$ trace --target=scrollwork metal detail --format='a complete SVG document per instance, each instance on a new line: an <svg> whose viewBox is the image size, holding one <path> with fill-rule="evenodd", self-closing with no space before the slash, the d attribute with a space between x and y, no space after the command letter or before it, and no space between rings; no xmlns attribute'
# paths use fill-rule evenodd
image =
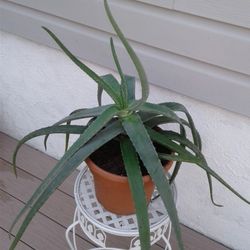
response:
<svg viewBox="0 0 250 250"><path fill-rule="evenodd" d="M102 247L106 247L106 242L107 236L105 232L89 221L83 216L81 216L80 223L81 227L84 232L91 240L97 244Z"/></svg>

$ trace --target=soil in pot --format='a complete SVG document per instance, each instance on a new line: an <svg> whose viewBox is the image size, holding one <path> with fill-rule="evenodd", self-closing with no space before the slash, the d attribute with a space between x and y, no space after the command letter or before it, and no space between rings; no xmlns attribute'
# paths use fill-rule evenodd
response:
<svg viewBox="0 0 250 250"><path fill-rule="evenodd" d="M110 173L112 173L119 176L127 176L123 162L120 148L120 144L118 140L111 140L96 151L92 154L90 155L90 159L98 166L102 169ZM171 151L166 152L166 148L165 148L158 144L155 144L156 150L161 153L171 154ZM148 173L142 162L138 156L140 164L142 175L144 176L148 175ZM168 162L169 161L165 160L161 162L164 167Z"/></svg>
<svg viewBox="0 0 250 250"><path fill-rule="evenodd" d="M128 181L126 173L121 154L120 145L119 140L112 140L104 145L90 156L86 161L94 177L96 196L99 202L108 210L112 212L117 214L126 215L135 213L135 209L134 204L130 190ZM141 171L143 176L144 188L146 194L147 202L149 203L151 197L154 189L154 184L151 179L146 169L140 160ZM155 145L158 152L167 153L171 153L171 151L167 152L165 148L160 145ZM168 170L171 166L173 162L162 161L162 165Z"/></svg>

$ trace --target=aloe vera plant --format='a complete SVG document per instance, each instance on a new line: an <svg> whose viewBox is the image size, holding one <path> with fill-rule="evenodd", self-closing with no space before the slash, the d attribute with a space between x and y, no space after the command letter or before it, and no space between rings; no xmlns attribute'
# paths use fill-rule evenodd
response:
<svg viewBox="0 0 250 250"><path fill-rule="evenodd" d="M32 219L41 207L60 184L91 154L103 145L118 136L123 135L120 140L121 151L130 186L135 204L141 244L141 249L146 250L150 249L150 235L147 208L138 156L139 156L155 184L171 219L178 242L179 249L184 250L177 213L170 187L171 183L175 178L183 162L189 162L204 170L208 178L211 201L217 206L213 199L212 184L212 176L242 200L249 204L249 202L236 191L209 167L201 151L201 138L188 111L182 104L170 102L155 104L147 102L149 87L146 75L139 59L123 34L113 17L108 4L106 0L104 0L105 9L109 20L115 31L128 53L138 73L141 86L141 98L135 99L135 78L124 74L118 59L112 37L110 42L113 58L120 76L120 82L111 74L99 76L74 56L50 30L43 27L70 59L98 84L98 100L99 106L93 108L76 110L66 117L51 126L37 130L27 135L18 143L13 156L13 166L16 174L16 159L18 151L23 144L29 140L38 136L45 136L45 148L49 134L66 134L66 148L65 153L34 193L25 206L19 213L11 226L11 231L22 215L26 215L9 249L14 249ZM165 175L160 160L174 160L176 163L170 180ZM170 123L178 124L179 131L162 130L156 131L151 128ZM101 105L101 98L103 90L111 97L114 103L109 105ZM153 145L153 141L171 150L171 154L158 153ZM71 125L71 121L93 118L87 125ZM78 139L68 148L69 134L79 135ZM186 135L186 130L191 130L192 138L188 139ZM177 113L183 113L186 118L181 118Z"/></svg>

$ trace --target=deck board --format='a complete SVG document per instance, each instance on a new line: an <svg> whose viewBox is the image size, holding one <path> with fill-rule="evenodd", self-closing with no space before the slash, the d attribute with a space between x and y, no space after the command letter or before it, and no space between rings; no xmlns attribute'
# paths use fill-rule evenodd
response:
<svg viewBox="0 0 250 250"><path fill-rule="evenodd" d="M47 175L57 161L41 152L25 145L21 150L17 160L18 172L19 178L15 178L11 169L11 157L17 142L16 140L2 133L0 133L0 217L1 234L0 241L3 247L0 244L0 248L5 250L9 242L7 231L18 210L23 206L35 189ZM73 192L73 187L78 171L75 171L55 192L40 210L23 237L17 249L23 250L30 249L49 249L53 250L62 249L68 249L64 236L65 231L67 227L71 222L75 207ZM216 242L182 225L182 230L185 248L187 250L226 250L229 249ZM84 250L93 247L89 240L83 234L81 230L77 230L77 238L79 245ZM114 237L110 239L111 245L119 245L119 247L125 247L126 242ZM162 249L163 244L160 242L151 249L158 250ZM175 238L171 237L173 250L177 249Z"/></svg>
<svg viewBox="0 0 250 250"><path fill-rule="evenodd" d="M66 243L64 235L65 231L65 228L51 220L47 217L39 213L34 217L34 218L22 238L23 241L33 248L37 250L51 249L56 250L64 250L68 249L67 243ZM0 190L0 206L1 210L0 217L1 226L5 231L9 230L12 221L14 217L22 207L23 203L19 201L7 193ZM78 237L79 246L80 244L85 249L86 249L94 247L84 240Z"/></svg>
<svg viewBox="0 0 250 250"><path fill-rule="evenodd" d="M3 187L0 186L0 190L2 190L14 197L18 197L21 202L26 203L31 196L34 191L38 186L41 182L41 181L25 172L19 169L19 174L17 180L11 170L11 166L7 163L0 159L0 165L1 179L3 179ZM68 195L66 195L58 190L56 190L52 196L48 200L40 210L40 212L52 220L56 221L57 223L61 225L66 229L68 225L72 223L72 218L75 209L75 205L74 198Z"/></svg>
<svg viewBox="0 0 250 250"><path fill-rule="evenodd" d="M34 149L27 145L24 145L20 150L17 159L17 166L21 169L40 179L44 179L52 168L56 163L57 161L53 158L47 155L46 155L39 151ZM0 132L0 158L10 163L12 162L12 157L17 141L14 139ZM68 194L73 195L72 182L73 184L78 172L74 171L65 181L60 187L59 189Z"/></svg>
<svg viewBox="0 0 250 250"><path fill-rule="evenodd" d="M16 179L11 170L11 165L8 163L0 159L0 167L1 177L4 181L4 186L3 190L9 194L14 197L18 197L18 199L25 203L29 198L34 190L39 185L41 181L35 177L30 175L22 170L19 170L18 178ZM60 190L56 190L52 196L48 200L40 210L41 213L46 216L50 219L61 225L66 229L68 225L72 223L72 215L73 217L75 207L74 198L61 192ZM86 236L85 237L79 229L76 231L77 235L89 241ZM111 245L117 244L117 239L114 237L109 239ZM127 246L126 242L120 242L120 246L125 247ZM162 248L155 245L154 250L160 249Z"/></svg>
<svg viewBox="0 0 250 250"><path fill-rule="evenodd" d="M9 239L8 232L4 230L1 227L0 229L0 249L3 249L4 250L8 248L10 240ZM17 247L16 250L34 250L34 249L27 245L23 242L20 242Z"/></svg>

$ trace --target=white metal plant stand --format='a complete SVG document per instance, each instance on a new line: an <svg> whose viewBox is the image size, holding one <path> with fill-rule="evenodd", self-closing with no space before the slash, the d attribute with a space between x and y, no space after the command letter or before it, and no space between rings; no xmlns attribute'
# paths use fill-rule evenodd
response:
<svg viewBox="0 0 250 250"><path fill-rule="evenodd" d="M95 248L98 249L114 249L121 250L123 249L107 247L108 237L113 235L130 238L130 246L126 249L135 250L141 250L137 224L136 215L120 216L107 211L99 203L96 198L92 176L87 167L85 167L79 174L75 182L74 193L76 203L76 207L73 222L66 230L66 238L71 250L77 250L75 234L75 227L79 225L88 238L101 248ZM169 242L171 231L171 222L164 206L161 200L158 196L157 190L155 190L148 208L149 219L150 223L151 241L151 246L161 239L165 242L165 250L171 250L171 246ZM177 192L174 183L171 187L175 202L176 200ZM73 232L72 240L70 239L69 232Z"/></svg>

